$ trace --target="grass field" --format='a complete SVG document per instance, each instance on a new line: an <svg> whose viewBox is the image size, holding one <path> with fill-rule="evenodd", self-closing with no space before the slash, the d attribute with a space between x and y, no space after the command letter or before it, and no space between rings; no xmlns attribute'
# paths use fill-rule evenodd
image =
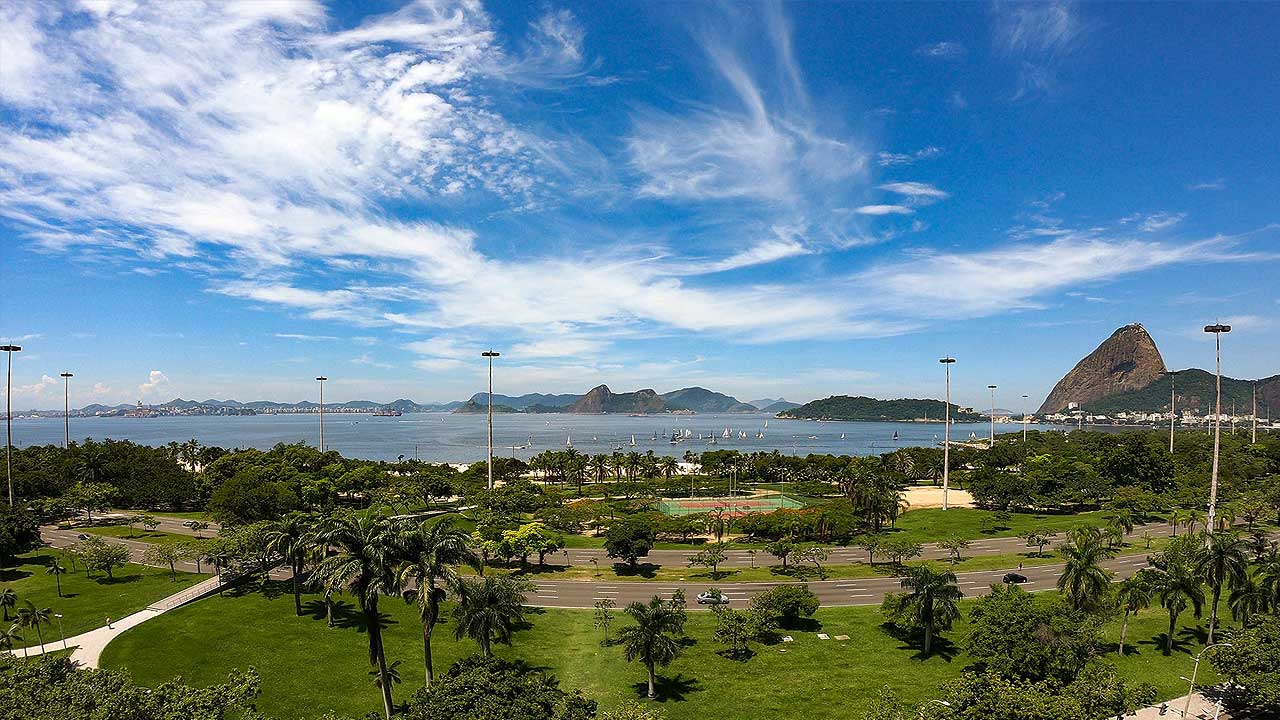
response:
<svg viewBox="0 0 1280 720"><path fill-rule="evenodd" d="M59 563L69 570L61 578L63 597L57 595L55 577L45 571L54 561L54 551L44 550L21 557L17 566L0 569L0 588L11 588L18 596L19 607L28 599L39 608L48 607L55 613L62 613L62 630L70 637L104 625L107 617L117 619L143 609L153 602L198 582L203 576L179 572L177 582L173 581L168 570L132 564L114 570L115 580L108 580L102 573L94 573L93 578L86 578L82 565L78 571L72 571L69 560L63 558ZM51 624L42 628L46 645L58 642L59 636L58 622L55 618ZM38 645L36 632L30 631L23 634L27 645Z"/></svg>
<svg viewBox="0 0 1280 720"><path fill-rule="evenodd" d="M131 528L124 525L107 525L103 526L87 526L76 529L82 532L101 536L134 540L157 544L176 544L195 540L194 536L171 533L157 530L151 531L138 527ZM206 539L214 535L207 531L203 534Z"/></svg>
<svg viewBox="0 0 1280 720"><path fill-rule="evenodd" d="M957 647L967 629L963 621L945 635L942 650L928 659L881 628L881 618L876 607L823 608L806 629L788 631L796 642L757 647L758 654L744 664L718 655L721 645L712 639L714 619L709 612L692 613L687 628L692 641L678 660L660 672L659 701L673 720L713 717L724 720L770 717L841 719L860 716L884 685L894 686L905 700L920 702L937 696L937 686L960 673L969 660ZM369 681L366 638L347 598L341 627L326 629L317 597L306 598L313 615L295 618L289 593L278 587L270 597L257 593L236 597L210 597L128 631L105 649L103 667L128 668L137 682L151 686L180 675L198 686L224 681L229 670L253 665L262 675L261 712L282 718L315 718L328 711L357 716L379 708L377 691ZM497 646L496 654L521 658L558 676L564 688L579 688L607 709L643 695L644 666L624 663L619 647L605 647L588 611L548 609L531 616L529 625L515 634L513 647ZM1191 671L1191 656L1203 643L1202 631L1195 627L1181 629L1175 654L1165 659L1158 648L1168 619L1161 611L1149 609L1130 621L1131 652L1116 664L1127 678L1155 683L1164 698L1186 691L1178 677ZM412 608L399 600L386 599L381 607L392 623L385 635L389 661L400 660L403 683L395 688L396 699L405 699L422 684L420 626ZM438 627L434 645L437 673L477 649L470 640L454 641L451 624ZM818 640L818 632L851 635L852 641ZM1201 666L1203 681L1214 682L1212 669ZM1116 640L1118 624L1107 627L1107 640Z"/></svg>

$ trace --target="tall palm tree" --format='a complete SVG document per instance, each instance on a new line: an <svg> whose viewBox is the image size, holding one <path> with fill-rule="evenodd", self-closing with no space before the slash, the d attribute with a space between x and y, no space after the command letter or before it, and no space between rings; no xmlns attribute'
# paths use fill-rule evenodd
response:
<svg viewBox="0 0 1280 720"><path fill-rule="evenodd" d="M1100 562L1112 553L1104 542L1102 531L1095 527L1079 527L1069 533L1067 542L1060 546L1059 551L1066 561L1062 574L1058 578L1057 587L1066 597L1069 605L1075 610L1090 610L1098 607L1110 588L1112 573L1102 568Z"/></svg>
<svg viewBox="0 0 1280 720"><path fill-rule="evenodd" d="M302 616L301 595L304 566L311 546L311 530L315 520L300 512L291 512L270 524L262 537L269 552L277 553L290 565L292 590L295 602L295 616Z"/></svg>
<svg viewBox="0 0 1280 720"><path fill-rule="evenodd" d="M407 559L401 568L399 580L403 588L413 584L413 589L403 591L406 602L416 602L423 629L425 684L429 688L433 682L432 634L440 616L440 604L446 595L446 587L455 587L459 579L455 566L465 563L478 568L481 559L469 545L469 535L454 526L452 518L446 518L434 523L424 523L409 531L404 539Z"/></svg>
<svg viewBox="0 0 1280 720"><path fill-rule="evenodd" d="M29 600L25 600L23 607L18 610L18 625L27 628L34 628L37 633L42 654L44 651L44 647L41 626L50 622L52 611L50 607L38 608Z"/></svg>
<svg viewBox="0 0 1280 720"><path fill-rule="evenodd" d="M1117 590L1117 602L1119 607L1123 612L1123 620L1119 642L1118 655L1123 657L1130 615L1134 614L1150 605L1155 585L1149 570L1140 570L1139 572L1121 582Z"/></svg>
<svg viewBox="0 0 1280 720"><path fill-rule="evenodd" d="M67 569L63 566L55 559L53 563L46 568L46 574L50 574L55 576L58 597L63 598L60 581L61 575L66 573Z"/></svg>
<svg viewBox="0 0 1280 720"><path fill-rule="evenodd" d="M1151 561L1156 569L1151 576L1154 582L1154 595L1169 614L1169 629L1163 654L1170 655L1172 651L1177 619L1189 606L1193 608L1196 618L1200 617L1205 600L1202 575L1197 571L1200 556L1204 551L1200 538L1189 534L1170 542L1166 550L1152 557Z"/></svg>
<svg viewBox="0 0 1280 720"><path fill-rule="evenodd" d="M19 633L20 627L15 624L6 629L0 629L0 650L11 652L16 643L23 641L23 636ZM25 645L23 647L24 657L29 657Z"/></svg>
<svg viewBox="0 0 1280 720"><path fill-rule="evenodd" d="M618 634L626 661L640 660L645 664L648 675L648 698L656 697L656 666L666 666L679 655L681 649L677 637L682 631L684 619L682 612L656 594L648 603L632 602L625 611L636 623L623 628Z"/></svg>
<svg viewBox="0 0 1280 720"><path fill-rule="evenodd" d="M515 625L523 620L526 610L524 593L532 589L531 583L506 576L490 576L460 580L456 587L458 603L454 610L455 638L469 637L478 643L483 656L490 658L492 642L496 640L504 644L510 644Z"/></svg>
<svg viewBox="0 0 1280 720"><path fill-rule="evenodd" d="M948 570L937 570L927 564L906 568L906 574L900 581L901 587L910 591L899 596L899 612L908 612L925 631L923 651L927 657L931 652L933 637L936 631L949 629L960 614L958 603L964 593L958 588L956 574Z"/></svg>
<svg viewBox="0 0 1280 720"><path fill-rule="evenodd" d="M659 468L667 480L670 481L675 473L679 471L679 464L675 457L665 456L658 460Z"/></svg>
<svg viewBox="0 0 1280 720"><path fill-rule="evenodd" d="M356 598L365 620L368 639L370 664L376 668L386 716L390 720L393 709L391 687L392 683L382 638L383 620L378 610L379 597L383 594L398 594L400 587L396 571L401 534L399 523L373 508L359 513L345 513L334 516L318 534L319 541L335 549L335 553L321 561L313 571L326 590L347 590Z"/></svg>
<svg viewBox="0 0 1280 720"><path fill-rule="evenodd" d="M1243 581L1248 572L1250 548L1247 541L1234 533L1226 531L1213 531L1208 534L1204 552L1200 554L1196 569L1212 590L1212 595L1207 644L1212 644L1217 623L1219 602L1224 585Z"/></svg>
<svg viewBox="0 0 1280 720"><path fill-rule="evenodd" d="M1259 573L1247 573L1240 579L1232 583L1230 593L1228 597L1228 606L1233 618L1247 626L1255 616L1266 611L1272 604L1265 586Z"/></svg>
<svg viewBox="0 0 1280 720"><path fill-rule="evenodd" d="M10 612L17 604L18 596L12 588L7 587L0 590L0 605L3 609L3 618L4 622L11 622Z"/></svg>

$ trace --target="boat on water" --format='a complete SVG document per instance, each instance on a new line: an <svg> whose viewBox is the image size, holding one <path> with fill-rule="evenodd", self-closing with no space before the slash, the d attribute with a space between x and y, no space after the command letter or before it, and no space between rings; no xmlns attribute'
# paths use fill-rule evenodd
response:
<svg viewBox="0 0 1280 720"><path fill-rule="evenodd" d="M763 431L758 431L756 435L757 440L758 439L762 439L765 437Z"/></svg>
<svg viewBox="0 0 1280 720"><path fill-rule="evenodd" d="M768 420L766 419L763 426L764 428L768 428Z"/></svg>
<svg viewBox="0 0 1280 720"><path fill-rule="evenodd" d="M658 433L654 432L652 437L650 441L655 442L658 440Z"/></svg>
<svg viewBox="0 0 1280 720"><path fill-rule="evenodd" d="M630 446L636 446L636 441L635 436L633 433L631 436Z"/></svg>
<svg viewBox="0 0 1280 720"><path fill-rule="evenodd" d="M566 444L565 444L567 448L572 448L573 446L571 436L571 434L567 436Z"/></svg>
<svg viewBox="0 0 1280 720"><path fill-rule="evenodd" d="M722 437L724 438L728 438L732 435L730 435L730 429L726 428L723 433Z"/></svg>
<svg viewBox="0 0 1280 720"><path fill-rule="evenodd" d="M840 438L840 440L845 440L846 438L846 433L841 433Z"/></svg>

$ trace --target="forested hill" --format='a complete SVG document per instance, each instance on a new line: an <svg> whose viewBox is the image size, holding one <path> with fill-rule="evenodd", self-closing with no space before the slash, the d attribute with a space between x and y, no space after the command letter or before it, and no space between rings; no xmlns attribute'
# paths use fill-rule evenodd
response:
<svg viewBox="0 0 1280 720"><path fill-rule="evenodd" d="M1120 393L1085 404L1083 410L1093 413L1111 415L1121 412L1167 412L1170 399L1170 373L1165 373L1145 387ZM1215 377L1213 373L1195 368L1177 372L1172 382L1177 392L1176 411L1189 410L1198 415L1211 413L1215 397ZM1255 381L1222 377L1223 411L1230 414L1234 405L1237 415L1248 415L1251 411L1252 397ZM1280 417L1280 374L1256 381L1259 416L1266 417L1269 408L1273 417Z"/></svg>
<svg viewBox="0 0 1280 720"><path fill-rule="evenodd" d="M815 400L795 408L778 413L779 418L869 421L908 421L925 418L936 420L943 418L943 401L927 399L905 399L883 400L862 396L832 396L825 399ZM977 421L984 418L978 414L961 412L958 405L951 404L951 419L958 422Z"/></svg>

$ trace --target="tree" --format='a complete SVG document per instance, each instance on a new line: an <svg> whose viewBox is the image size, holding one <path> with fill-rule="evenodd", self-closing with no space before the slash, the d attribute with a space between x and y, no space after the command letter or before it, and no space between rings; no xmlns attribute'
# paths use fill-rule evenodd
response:
<svg viewBox="0 0 1280 720"><path fill-rule="evenodd" d="M40 546L40 537L37 520L33 513L21 507L12 507L6 504L0 504L0 565L7 566L19 555Z"/></svg>
<svg viewBox="0 0 1280 720"><path fill-rule="evenodd" d="M804 584L782 584L770 588L754 596L750 602L750 608L769 617L780 618L783 627L792 627L801 616L812 617L820 605L820 599Z"/></svg>
<svg viewBox="0 0 1280 720"><path fill-rule="evenodd" d="M781 539L767 544L765 550L782 561L782 567L784 572L786 571L788 558L796 548L796 544L786 539Z"/></svg>
<svg viewBox="0 0 1280 720"><path fill-rule="evenodd" d="M958 586L956 575L950 571L938 571L928 564L908 568L900 582L901 587L910 592L892 597L894 617L907 620L909 626L922 629L924 633L923 653L927 656L931 654L934 634L939 631L949 629L960 615L959 602L963 595Z"/></svg>
<svg viewBox="0 0 1280 720"><path fill-rule="evenodd" d="M300 512L292 512L266 526L262 536L266 551L277 554L289 564L291 572L291 583L295 607L295 616L302 616L301 593L302 576L305 562L312 547L312 530L316 520Z"/></svg>
<svg viewBox="0 0 1280 720"><path fill-rule="evenodd" d="M1226 631L1231 647L1217 647L1209 657L1214 669L1232 685L1241 695L1241 704L1258 712L1258 716L1273 716L1280 711L1280 617L1273 615L1262 616L1253 626Z"/></svg>
<svg viewBox="0 0 1280 720"><path fill-rule="evenodd" d="M1211 588L1212 596L1207 640L1207 644L1212 644L1217 624L1219 603L1223 589L1228 583L1237 584L1243 581L1248 575L1249 559L1249 546L1247 541L1235 533L1228 531L1217 530L1207 534L1207 542L1203 552L1199 553L1196 571Z"/></svg>
<svg viewBox="0 0 1280 720"><path fill-rule="evenodd" d="M400 570L399 581L403 588L413 584L413 589L403 592L406 602L416 602L423 632L425 684L429 689L433 681L432 634L441 614L441 602L445 599L448 588L456 587L460 579L456 567L465 564L477 568L481 560L469 545L467 533L454 525L453 518L447 517L437 522L426 522L407 532L402 541L407 559Z"/></svg>
<svg viewBox="0 0 1280 720"><path fill-rule="evenodd" d="M950 538L939 542L938 546L943 549L948 551L950 555L950 560L952 564L957 564L962 558L962 551L970 546L970 541L960 538Z"/></svg>
<svg viewBox="0 0 1280 720"><path fill-rule="evenodd" d="M61 575L66 573L67 569L63 566L55 559L46 569L46 573L54 576L56 581L57 593L59 599L63 597L61 589ZM8 619L6 611L6 620Z"/></svg>
<svg viewBox="0 0 1280 720"><path fill-rule="evenodd" d="M508 577L487 576L482 578L463 579L457 585L458 604L452 613L456 622L454 633L456 638L469 637L478 643L483 656L490 658L492 642L496 641L510 645L515 625L524 620L526 593L534 590L530 582Z"/></svg>
<svg viewBox="0 0 1280 720"><path fill-rule="evenodd" d="M604 636L602 644L608 644L609 640L609 628L614 619L613 609L616 608L616 603L613 599L605 598L594 603L594 625L602 630Z"/></svg>
<svg viewBox="0 0 1280 720"><path fill-rule="evenodd" d="M189 525L190 529L193 531L196 538L201 538L201 533L208 528L212 525L208 522L199 520L192 520Z"/></svg>
<svg viewBox="0 0 1280 720"><path fill-rule="evenodd" d="M878 535L873 534L871 535L864 535L856 538L853 544L867 552L867 564L874 566L875 555L882 550L884 541L882 537Z"/></svg>
<svg viewBox="0 0 1280 720"><path fill-rule="evenodd" d="M920 556L923 550L922 544L903 539L891 539L881 544L881 551L890 561L894 565L900 568L904 562Z"/></svg>
<svg viewBox="0 0 1280 720"><path fill-rule="evenodd" d="M142 560L147 564L159 566L167 565L171 571L172 580L176 582L176 564L186 558L185 547L177 544L161 543L150 544L144 552Z"/></svg>
<svg viewBox="0 0 1280 720"><path fill-rule="evenodd" d="M1172 651L1177 619L1189 606L1193 608L1196 618L1200 617L1204 603L1203 576L1197 571L1202 562L1200 558L1204 551L1199 538L1192 535L1185 535L1171 541L1165 551L1152 556L1150 560L1156 570L1151 576L1154 581L1154 595L1169 615L1169 624L1167 640L1162 653L1169 656Z"/></svg>
<svg viewBox="0 0 1280 720"><path fill-rule="evenodd" d="M1116 600L1120 609L1123 613L1123 621L1119 640L1118 655L1123 658L1129 620L1130 616L1149 606L1152 599L1154 584L1149 571L1142 570L1121 582L1118 587Z"/></svg>
<svg viewBox="0 0 1280 720"><path fill-rule="evenodd" d="M1259 573L1246 573L1244 577L1232 584L1228 600L1228 606L1233 618L1242 624L1248 626L1255 617L1264 612L1271 606L1271 598Z"/></svg>
<svg viewBox="0 0 1280 720"><path fill-rule="evenodd" d="M1104 546L1101 531L1094 527L1080 527L1069 533L1068 542L1059 547L1059 551L1066 561L1062 574L1058 578L1057 586L1073 609L1091 611L1098 608L1110 589L1112 574L1101 567L1100 562L1112 553Z"/></svg>
<svg viewBox="0 0 1280 720"><path fill-rule="evenodd" d="M691 567L696 566L707 567L711 568L713 578L718 576L718 565L724 562L727 557L726 549L726 544L722 542L716 542L705 547L700 551L689 557L688 564Z"/></svg>
<svg viewBox="0 0 1280 720"><path fill-rule="evenodd" d="M7 628L0 628L0 650L11 652L16 644L24 640L19 631L21 627L15 624ZM26 645L23 645L24 657L27 657Z"/></svg>
<svg viewBox="0 0 1280 720"><path fill-rule="evenodd" d="M28 629L34 628L37 633L42 654L44 651L44 647L41 627L45 624L49 623L52 615L52 609L48 607L41 608L36 606L29 600L25 600L22 607L17 612L17 624L21 627Z"/></svg>
<svg viewBox="0 0 1280 720"><path fill-rule="evenodd" d="M108 509L116 493L115 487L108 483L91 481L82 481L69 488L63 497L66 502L72 507L82 510L86 513L86 522L92 524L92 512Z"/></svg>
<svg viewBox="0 0 1280 720"><path fill-rule="evenodd" d="M544 558L547 553L554 552L564 547L564 541L561 536L550 531L543 522L536 521L521 525L516 529L503 531L502 536L504 541L515 555L520 557L522 566L526 565L528 556L537 552L539 567L544 567Z"/></svg>
<svg viewBox="0 0 1280 720"><path fill-rule="evenodd" d="M1036 547L1036 556L1042 556L1044 547L1050 544L1056 533L1052 533L1042 530L1036 530L1020 536L1026 543L1027 547Z"/></svg>
<svg viewBox="0 0 1280 720"><path fill-rule="evenodd" d="M401 532L399 523L371 509L360 513L344 513L332 517L318 536L319 541L336 550L335 554L322 560L315 568L315 575L327 590L345 590L351 592L358 602L365 620L370 662L377 670L386 718L390 720L394 708L392 699L391 680L382 638L383 620L378 610L378 602L382 595L398 594L400 588L396 568Z"/></svg>
<svg viewBox="0 0 1280 720"><path fill-rule="evenodd" d="M828 551L820 545L813 545L802 550L799 556L799 561L812 563L816 572L820 578L825 579L827 575L822 564L828 559L829 555Z"/></svg>
<svg viewBox="0 0 1280 720"><path fill-rule="evenodd" d="M681 648L675 636L682 632L683 620L672 607L659 596L655 596L647 603L633 602L624 610L636 623L625 627L618 633L627 663L638 659L645 664L648 674L648 698L656 698L656 667L667 665L679 655Z"/></svg>
<svg viewBox="0 0 1280 720"><path fill-rule="evenodd" d="M728 646L727 655L733 659L744 660L749 659L753 653L750 648L750 642L760 642L772 634L772 624L769 617L762 613L749 610L736 610L717 605L714 611L716 626L714 633L716 640Z"/></svg>
<svg viewBox="0 0 1280 720"><path fill-rule="evenodd" d="M632 517L612 524L606 532L604 545L609 557L625 560L632 569L636 568L638 558L647 554L654 544L656 534L656 530L652 521L642 517Z"/></svg>
<svg viewBox="0 0 1280 720"><path fill-rule="evenodd" d="M409 703L404 716L407 720L439 720L445 718L483 718L487 720L589 720L595 716L596 704L577 691L570 693L561 690L555 677L534 669L523 662L474 655L453 664L432 687L420 689Z"/></svg>
<svg viewBox="0 0 1280 720"><path fill-rule="evenodd" d="M12 588L7 587L0 590L0 608L3 608L3 620L6 624L11 621L10 612L17 605L18 595Z"/></svg>
<svg viewBox="0 0 1280 720"><path fill-rule="evenodd" d="M1095 617L1072 609L1060 599L1050 596L1036 596L1014 585L996 585L989 594L976 600L970 611L970 630L965 642L965 650L986 668L1005 678L1020 678L1033 681L1055 679L1060 682L1071 682L1096 653L1100 641L1099 622Z"/></svg>
<svg viewBox="0 0 1280 720"><path fill-rule="evenodd" d="M1131 684L1124 681L1112 666L1095 663L1084 669L1074 681L1064 684L1054 679L1039 681L1003 676L995 672L967 672L943 686L943 694L947 703L946 707L931 704L920 707L910 718L934 718L954 720L1109 720L1114 717L1127 716L1155 699L1157 691L1150 683Z"/></svg>
<svg viewBox="0 0 1280 720"><path fill-rule="evenodd" d="M127 546L119 544L110 544L95 535L88 540L81 542L82 559L86 566L86 570L99 570L105 572L110 580L114 580L113 572L115 568L125 565L130 561L130 551Z"/></svg>

